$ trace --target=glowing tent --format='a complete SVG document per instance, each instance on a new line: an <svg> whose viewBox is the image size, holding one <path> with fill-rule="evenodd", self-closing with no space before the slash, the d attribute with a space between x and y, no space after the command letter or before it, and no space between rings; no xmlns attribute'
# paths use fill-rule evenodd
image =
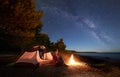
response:
<svg viewBox="0 0 120 77"><path fill-rule="evenodd" d="M15 62L15 64L26 63L30 63L36 65L36 64L43 65L50 64L52 62L53 58L51 53L49 52L50 53L46 53L43 55L43 59L40 58L40 54L39 51L38 46L34 46L33 48L29 49L29 50L24 52L22 56Z"/></svg>
<svg viewBox="0 0 120 77"><path fill-rule="evenodd" d="M38 64L39 63L43 60L41 59L40 58L38 49L37 51L29 52L25 51L27 52L23 52L25 53L15 62L18 63L22 62L27 63Z"/></svg>

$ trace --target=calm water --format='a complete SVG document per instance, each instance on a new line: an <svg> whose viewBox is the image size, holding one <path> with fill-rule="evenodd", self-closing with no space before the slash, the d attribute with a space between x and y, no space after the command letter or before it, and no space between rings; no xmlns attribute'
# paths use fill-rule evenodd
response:
<svg viewBox="0 0 120 77"><path fill-rule="evenodd" d="M120 60L120 52L112 53L107 52L105 53L98 53L90 52L92 53L86 52L78 52L77 54L85 56L89 56L98 58L109 59L116 60Z"/></svg>

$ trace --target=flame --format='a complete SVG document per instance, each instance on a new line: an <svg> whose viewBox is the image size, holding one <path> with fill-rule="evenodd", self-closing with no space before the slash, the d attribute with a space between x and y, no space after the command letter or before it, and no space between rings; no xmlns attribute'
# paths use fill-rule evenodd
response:
<svg viewBox="0 0 120 77"><path fill-rule="evenodd" d="M72 54L69 60L67 65L72 66L77 66L84 67L88 67L86 63L82 62L83 61L78 62L74 60L74 55Z"/></svg>
<svg viewBox="0 0 120 77"><path fill-rule="evenodd" d="M83 62L78 62L74 60L74 55L72 54L69 60L68 65L73 66L79 66L86 67L86 64Z"/></svg>
<svg viewBox="0 0 120 77"><path fill-rule="evenodd" d="M80 65L80 63L75 61L74 58L73 54L72 54L69 60L69 65Z"/></svg>
<svg viewBox="0 0 120 77"><path fill-rule="evenodd" d="M75 62L73 56L73 54L72 54L69 61L69 64L73 65Z"/></svg>

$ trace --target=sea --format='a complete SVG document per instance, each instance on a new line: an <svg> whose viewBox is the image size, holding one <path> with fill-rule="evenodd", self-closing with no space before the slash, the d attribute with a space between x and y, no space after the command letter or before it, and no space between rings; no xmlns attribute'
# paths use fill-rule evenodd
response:
<svg viewBox="0 0 120 77"><path fill-rule="evenodd" d="M77 52L76 54L83 56L88 56L96 58L102 59L106 60L104 59L109 60L120 60L120 52Z"/></svg>

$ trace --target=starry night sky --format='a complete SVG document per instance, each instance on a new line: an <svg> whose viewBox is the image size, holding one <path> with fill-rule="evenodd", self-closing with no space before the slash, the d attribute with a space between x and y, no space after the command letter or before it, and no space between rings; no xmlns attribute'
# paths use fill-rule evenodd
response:
<svg viewBox="0 0 120 77"><path fill-rule="evenodd" d="M44 11L43 24L43 28L42 32L44 32L48 34L52 42L55 42L61 38L63 38L65 43L67 47L66 49L80 51L120 51L120 0L35 0L36 4L36 9L38 10L42 10Z"/></svg>

